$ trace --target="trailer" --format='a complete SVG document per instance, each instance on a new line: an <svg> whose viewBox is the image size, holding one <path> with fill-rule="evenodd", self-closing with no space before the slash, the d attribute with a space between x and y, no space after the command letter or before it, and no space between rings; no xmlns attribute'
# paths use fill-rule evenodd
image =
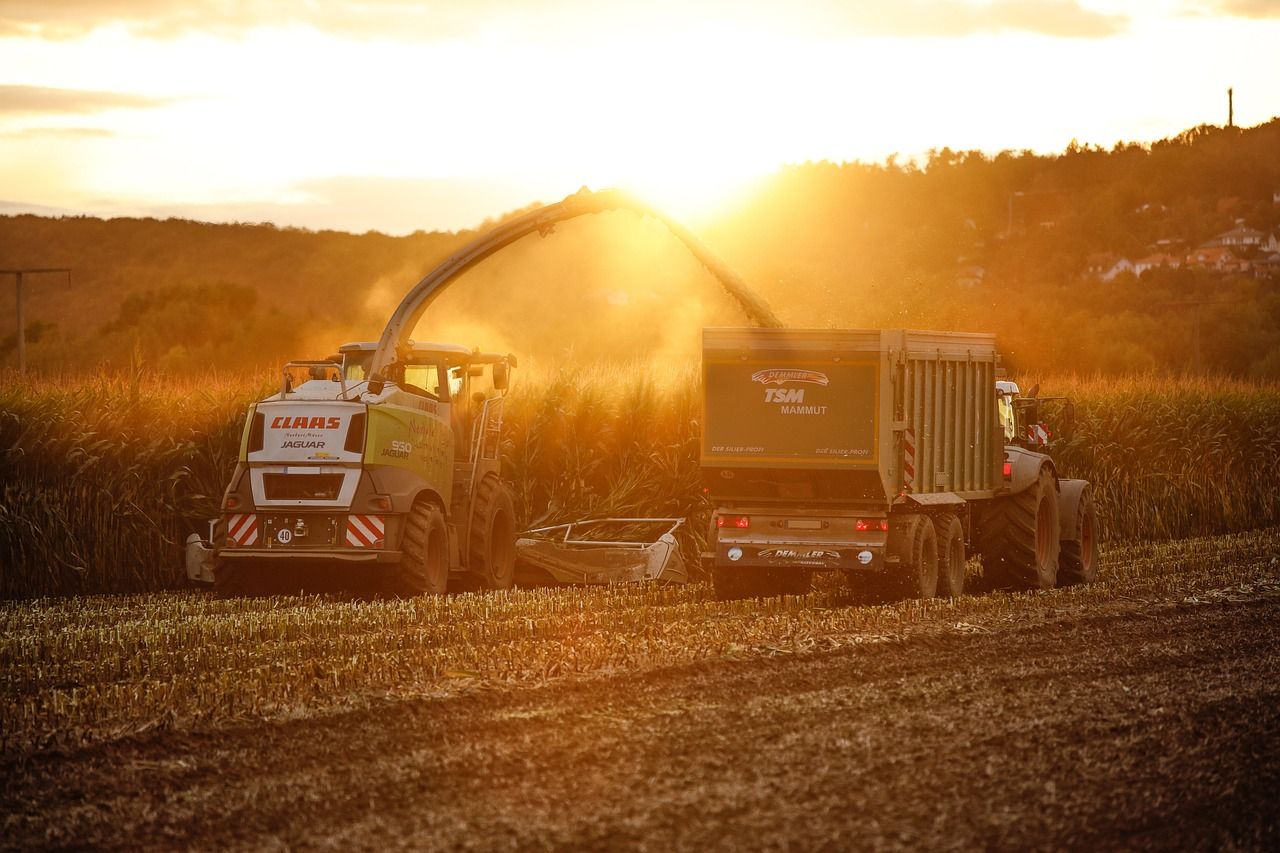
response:
<svg viewBox="0 0 1280 853"><path fill-rule="evenodd" d="M814 571L842 571L889 598L960 595L964 591L967 557L981 555L985 583L997 588L1032 589L1092 581L1098 568L1096 509L1088 482L1061 478L1050 454L1054 435L1044 421L1053 408L1070 420L1070 401L1022 394L1014 383L1002 380L994 334L899 330L825 330L736 328L703 330L701 467L705 488L714 504L705 556L719 598L806 593Z"/></svg>

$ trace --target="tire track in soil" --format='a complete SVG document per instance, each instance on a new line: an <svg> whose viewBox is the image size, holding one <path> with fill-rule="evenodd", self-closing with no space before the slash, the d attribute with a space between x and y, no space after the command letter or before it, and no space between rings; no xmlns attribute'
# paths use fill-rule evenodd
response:
<svg viewBox="0 0 1280 853"><path fill-rule="evenodd" d="M77 751L34 756L3 768L4 846L196 846L375 848L835 847L1272 848L1280 841L1274 800L1280 784L1280 599L1093 614L975 634L945 634L822 653L720 661L533 689L481 692L443 700L392 701L370 710L198 734L159 733Z"/></svg>

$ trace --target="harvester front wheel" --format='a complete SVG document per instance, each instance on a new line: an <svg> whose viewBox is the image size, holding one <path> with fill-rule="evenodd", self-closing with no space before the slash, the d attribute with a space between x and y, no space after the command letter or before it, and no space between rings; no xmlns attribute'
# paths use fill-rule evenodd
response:
<svg viewBox="0 0 1280 853"><path fill-rule="evenodd" d="M981 518L981 550L986 584L995 589L1031 590L1054 588L1057 579L1059 546L1059 513L1058 490L1052 470L1044 465L1035 484L1020 493L995 499Z"/></svg>
<svg viewBox="0 0 1280 853"><path fill-rule="evenodd" d="M963 525L958 517L952 514L944 514L933 519L934 530L937 542L938 564L938 578L937 593L938 597L957 597L963 594L964 590L966 563Z"/></svg>
<svg viewBox="0 0 1280 853"><path fill-rule="evenodd" d="M415 504L407 517L402 560L391 567L389 593L401 597L409 597L426 594L443 595L447 589L449 569L447 531L443 514L437 506L424 500Z"/></svg>
<svg viewBox="0 0 1280 853"><path fill-rule="evenodd" d="M484 478L477 489L471 523L469 550L469 571L483 588L489 590L510 589L514 583L515 569L515 517L513 501L508 490L495 475Z"/></svg>
<svg viewBox="0 0 1280 853"><path fill-rule="evenodd" d="M1098 529L1096 510L1090 489L1086 486L1080 495L1077 504L1077 517L1074 529L1078 538L1074 540L1065 540L1060 543L1059 562L1057 574L1057 585L1062 586L1094 582L1100 562L1097 537Z"/></svg>

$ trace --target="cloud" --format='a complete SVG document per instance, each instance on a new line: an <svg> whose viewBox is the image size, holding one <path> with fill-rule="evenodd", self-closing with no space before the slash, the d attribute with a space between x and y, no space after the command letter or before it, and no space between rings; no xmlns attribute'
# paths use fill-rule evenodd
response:
<svg viewBox="0 0 1280 853"><path fill-rule="evenodd" d="M486 218L526 205L533 198L559 199L575 189L547 190L522 181L473 178L447 178L340 176L311 179L291 185L283 194L291 201L249 200L238 202L194 204L133 204L133 214L224 222L268 222L317 230L350 230L355 222L387 234L402 235L416 231L453 230L478 227ZM93 209L108 210L114 205L102 204Z"/></svg>
<svg viewBox="0 0 1280 853"><path fill-rule="evenodd" d="M1111 36L1126 30L1130 20L1122 15L1109 15L1085 9L1073 0L996 0L980 3L946 2L942 0L903 0L893 3L872 3L830 4L829 14L838 19L838 28L844 34L907 37L960 37L984 33L1021 32L1064 38L1090 38Z"/></svg>
<svg viewBox="0 0 1280 853"><path fill-rule="evenodd" d="M7 139L70 139L111 138L117 135L114 131L95 127L29 127L22 129L0 133L0 138Z"/></svg>
<svg viewBox="0 0 1280 853"><path fill-rule="evenodd" d="M599 38L647 27L649 31L675 33L703 25L721 27L741 24L840 37L864 35L917 36L959 36L991 32L1020 31L1063 37L1099 37L1125 30L1129 18L1088 10L1075 0L886 0L792 0L788 2L743 3L739 0L707 0L692 5L681 0L621 0L603 5L594 0L448 0L427 4L413 0L332 0L317 4L298 0L249 0L233 3L219 0L73 0L0 0L0 34L26 35L52 39L77 37L104 25L121 24L137 35L165 38L192 31L232 36L257 27L304 25L342 37L427 41L470 35L499 26L526 37L539 33L585 33ZM1229 5L1267 7L1267 0L1224 0Z"/></svg>
<svg viewBox="0 0 1280 853"><path fill-rule="evenodd" d="M0 85L0 114L19 115L62 114L84 114L116 109L147 108L156 107L167 103L168 99L158 98L128 93L54 88L18 85Z"/></svg>
<svg viewBox="0 0 1280 853"><path fill-rule="evenodd" d="M1220 0L1222 1L1212 5L1211 10L1237 17L1261 19L1270 18L1280 18L1280 0Z"/></svg>

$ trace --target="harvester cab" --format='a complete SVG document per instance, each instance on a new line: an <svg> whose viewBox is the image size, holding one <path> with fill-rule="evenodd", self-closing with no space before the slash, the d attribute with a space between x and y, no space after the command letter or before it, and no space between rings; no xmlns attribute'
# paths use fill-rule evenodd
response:
<svg viewBox="0 0 1280 853"><path fill-rule="evenodd" d="M515 525L512 496L500 477L503 400L516 357L470 350L458 345L408 342L379 378L370 377L376 343L348 343L326 361L290 361L283 369L279 391L251 407L242 437L239 459L209 541L188 539L187 574L232 595L284 591L334 582L345 588L376 588L396 594L443 593L451 583L468 588L508 588L513 580Z"/></svg>

